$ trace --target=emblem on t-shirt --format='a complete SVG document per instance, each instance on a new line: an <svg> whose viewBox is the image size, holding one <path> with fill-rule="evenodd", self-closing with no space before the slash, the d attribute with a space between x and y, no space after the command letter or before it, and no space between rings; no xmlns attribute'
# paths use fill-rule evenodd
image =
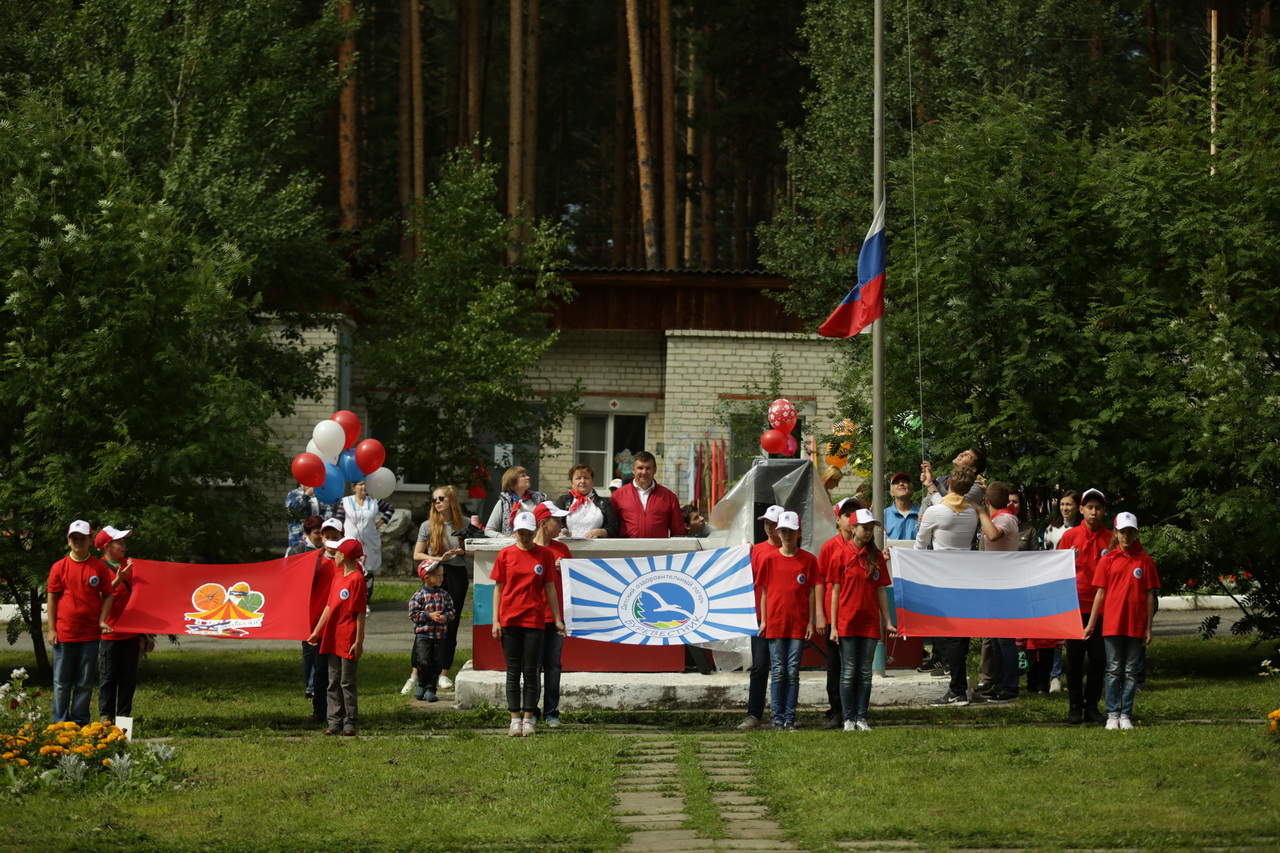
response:
<svg viewBox="0 0 1280 853"><path fill-rule="evenodd" d="M1141 579L1143 576L1143 571L1141 567L1136 567L1133 571L1133 576L1137 579Z"/></svg>
<svg viewBox="0 0 1280 853"><path fill-rule="evenodd" d="M342 589L340 592L340 599L344 601L349 599L351 594L350 589Z"/></svg>
<svg viewBox="0 0 1280 853"><path fill-rule="evenodd" d="M807 579L806 574L802 572L798 574L796 579L798 584L804 585Z"/></svg>
<svg viewBox="0 0 1280 853"><path fill-rule="evenodd" d="M91 587L95 587L99 585L100 581L100 577L97 575L93 575L89 577L88 582Z"/></svg>
<svg viewBox="0 0 1280 853"><path fill-rule="evenodd" d="M871 572L870 579L874 581L878 581L880 574L878 569L876 569Z"/></svg>
<svg viewBox="0 0 1280 853"><path fill-rule="evenodd" d="M536 564L534 567L534 571L535 575L541 576L544 572L544 567L540 564Z"/></svg>

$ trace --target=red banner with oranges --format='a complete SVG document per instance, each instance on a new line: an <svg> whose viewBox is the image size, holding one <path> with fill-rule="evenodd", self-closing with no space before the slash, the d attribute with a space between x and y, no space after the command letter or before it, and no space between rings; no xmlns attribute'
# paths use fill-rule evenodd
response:
<svg viewBox="0 0 1280 853"><path fill-rule="evenodd" d="M291 557L259 563L223 565L173 563L133 559L132 593L127 606L114 626L117 632L188 635L233 639L258 639L305 640L311 632L308 613L309 599L318 553L314 551Z"/></svg>

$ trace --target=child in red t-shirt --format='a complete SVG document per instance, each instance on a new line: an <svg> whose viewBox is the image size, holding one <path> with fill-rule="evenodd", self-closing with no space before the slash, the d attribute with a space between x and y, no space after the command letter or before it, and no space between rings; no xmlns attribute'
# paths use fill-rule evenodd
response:
<svg viewBox="0 0 1280 853"><path fill-rule="evenodd" d="M1072 549L1075 557L1077 594L1080 604L1082 628L1086 624L1097 593L1092 578L1098 561L1108 546L1112 536L1103 521L1107 505L1105 495L1097 488L1089 488L1080 497L1081 524L1067 531L1059 540L1058 549ZM1106 721L1096 706L1103 693L1106 662L1105 646L1100 637L1066 641L1065 656L1069 703L1068 724L1077 725L1083 722L1098 723Z"/></svg>
<svg viewBox="0 0 1280 853"><path fill-rule="evenodd" d="M815 591L820 571L816 557L799 547L800 518L796 512L782 512L777 523L777 532L782 544L778 550L768 554L762 559L757 581L760 588L761 634L768 639L772 665L771 694L772 725L775 730L794 731L799 687L799 668L804 642L813 636L816 610Z"/></svg>
<svg viewBox="0 0 1280 853"><path fill-rule="evenodd" d="M557 629L549 602L544 614L545 619L542 658L543 697L545 701L542 711L542 719L549 728L556 728L561 725L558 712L562 671L561 657L565 640L564 632ZM560 615L564 616L564 603L560 561L573 558L570 549L558 538L564 529L564 520L569 514L568 510L557 507L553 501L544 501L533 510L538 527L535 533L535 543L555 553L554 587Z"/></svg>
<svg viewBox="0 0 1280 853"><path fill-rule="evenodd" d="M348 537L341 540L334 546L335 563L341 572L335 575L326 604L308 641L314 645L318 641L320 654L328 656L327 735L355 736L358 719L358 690L357 683L358 661L362 655L366 621L367 589L360 560L365 554L359 539Z"/></svg>
<svg viewBox="0 0 1280 853"><path fill-rule="evenodd" d="M490 577L494 582L492 636L502 642L506 667L506 697L511 719L509 735L513 737L532 736L537 708L542 647L546 625L545 612L550 607L556 630L561 635L564 631L556 589L556 553L535 544L534 537L537 523L533 512L519 512L512 523L516 543L498 553Z"/></svg>
<svg viewBox="0 0 1280 853"><path fill-rule="evenodd" d="M99 658L99 717L113 722L117 716L133 717L132 703L136 688L140 655L155 648L150 635L115 631L115 626L131 598L133 575L132 560L126 558L127 540L132 530L119 530L111 526L104 526L95 537L95 544L114 575L110 586L113 597L112 606L106 621L114 630L102 634Z"/></svg>
<svg viewBox="0 0 1280 853"><path fill-rule="evenodd" d="M842 660L841 689L845 731L871 731L866 719L868 712L874 654L881 635L882 619L890 636L897 636L897 630L890 613L886 588L892 583L883 555L874 540L875 527L880 524L869 510L859 508L853 516L852 538L847 544L844 558L830 576L832 590L830 606L831 619L830 638L840 643Z"/></svg>
<svg viewBox="0 0 1280 853"><path fill-rule="evenodd" d="M48 628L46 638L53 651L54 692L52 714L54 722L73 721L83 726L88 724L92 705L92 691L98 676L97 668L100 636L113 630L107 622L113 602L111 588L112 572L104 562L89 553L92 530L87 521L77 520L68 527L67 542L71 553L51 566L47 584Z"/></svg>
<svg viewBox="0 0 1280 853"><path fill-rule="evenodd" d="M1157 594L1160 584L1155 564L1138 539L1136 515L1124 511L1116 516L1115 523L1118 546L1105 554L1095 569L1093 583L1097 590L1090 618L1085 630L1086 639L1094 634L1102 613L1101 631L1106 650L1107 664L1106 684L1107 730L1132 730L1132 709L1139 682L1145 646L1151 642Z"/></svg>

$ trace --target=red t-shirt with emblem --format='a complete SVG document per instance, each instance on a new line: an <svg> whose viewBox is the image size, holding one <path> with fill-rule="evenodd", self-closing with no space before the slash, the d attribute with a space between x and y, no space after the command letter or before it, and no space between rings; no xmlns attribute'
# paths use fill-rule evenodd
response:
<svg viewBox="0 0 1280 853"><path fill-rule="evenodd" d="M819 568L817 559L810 553L801 549L795 555L787 557L778 548L761 560L757 586L765 592L765 638L804 638L810 621L809 603L813 588L819 581Z"/></svg>
<svg viewBox="0 0 1280 853"><path fill-rule="evenodd" d="M556 553L541 546L533 545L528 552L513 544L498 553L490 577L494 582L503 584L498 610L499 626L506 627L542 628L545 624L546 603L545 584L554 580Z"/></svg>
<svg viewBox="0 0 1280 853"><path fill-rule="evenodd" d="M106 620L107 624L114 627L128 603L132 593L131 581L123 580L112 590L109 584L107 589L113 593L112 605ZM110 633L103 633L100 639L105 640L118 641L132 639L140 635L136 633L121 633L114 630ZM118 573L119 564L106 563L111 570L113 577Z"/></svg>
<svg viewBox="0 0 1280 853"><path fill-rule="evenodd" d="M1065 532L1059 542L1058 549L1075 548L1076 583L1081 613L1086 616L1091 613L1097 589L1093 582L1094 571L1103 552L1110 544L1112 533L1104 524L1100 524L1096 531L1089 531L1086 524L1082 523Z"/></svg>
<svg viewBox="0 0 1280 853"><path fill-rule="evenodd" d="M820 574L820 583L825 584L821 597L821 604L824 616L829 623L830 613L831 585L840 581L843 568L853 557L853 545L844 539L842 535L838 534L824 543L819 552L818 559Z"/></svg>
<svg viewBox="0 0 1280 853"><path fill-rule="evenodd" d="M761 616L760 603L762 586L760 586L759 577L760 568L764 559L768 554L778 551L778 547L767 539L754 545L750 554L750 561L752 569L754 588L754 596L757 619L760 620Z"/></svg>
<svg viewBox="0 0 1280 853"><path fill-rule="evenodd" d="M367 588L363 573L357 570L344 575L341 570L336 570L327 604L331 613L324 630L320 648L320 654L336 654L341 658L352 659L351 648L356 638L359 617L365 616L367 601Z"/></svg>
<svg viewBox="0 0 1280 853"><path fill-rule="evenodd" d="M1102 635L1145 638L1148 610L1148 591L1160 588L1160 582L1154 561L1138 542L1128 552L1118 548L1103 556L1094 572L1093 583L1098 587L1105 589L1105 610L1102 617Z"/></svg>
<svg viewBox="0 0 1280 853"><path fill-rule="evenodd" d="M850 541L849 546L854 558L843 565L838 582L840 586L837 615L838 619L837 630L840 636L880 638L881 634L881 625L878 590L892 583L882 552L877 555L877 566L868 578L867 567L867 547L860 548Z"/></svg>
<svg viewBox="0 0 1280 853"><path fill-rule="evenodd" d="M309 603L309 623L313 628L318 621L328 600L333 583L334 577L338 570L332 558L326 555L324 550L320 549L311 585Z"/></svg>
<svg viewBox="0 0 1280 853"><path fill-rule="evenodd" d="M562 620L564 617L564 609L563 586L561 580L561 571L559 565L553 564L548 574L544 576L544 584L552 582L555 586L557 600ZM543 547L553 552L558 560L565 559L573 559L569 548L563 543L557 540L553 540ZM555 622L548 600L544 613L545 617L544 621L549 624Z"/></svg>
<svg viewBox="0 0 1280 853"><path fill-rule="evenodd" d="M84 562L76 561L69 555L51 566L47 584L48 596L58 596L56 631L59 642L86 642L100 639L101 633L99 622L103 598L111 593L110 586L112 572L105 562L91 555Z"/></svg>

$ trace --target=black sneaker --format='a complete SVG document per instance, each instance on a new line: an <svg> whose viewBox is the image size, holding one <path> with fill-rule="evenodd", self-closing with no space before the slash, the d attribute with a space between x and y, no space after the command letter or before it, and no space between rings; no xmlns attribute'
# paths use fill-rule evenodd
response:
<svg viewBox="0 0 1280 853"><path fill-rule="evenodd" d="M938 665L931 670L929 674L933 677L943 678L944 677L949 677L950 674L947 668L941 665Z"/></svg>
<svg viewBox="0 0 1280 853"><path fill-rule="evenodd" d="M993 684L980 684L973 692L987 696L993 693L995 689Z"/></svg>
<svg viewBox="0 0 1280 853"><path fill-rule="evenodd" d="M987 702L994 704L1007 704L1013 702L1018 698L1016 695L1005 692L997 692L987 695Z"/></svg>
<svg viewBox="0 0 1280 853"><path fill-rule="evenodd" d="M1084 720L1090 723L1101 724L1107 722L1107 715L1098 711L1096 707L1084 707Z"/></svg>
<svg viewBox="0 0 1280 853"><path fill-rule="evenodd" d="M825 717L823 728L826 729L843 729L843 719L837 716Z"/></svg>
<svg viewBox="0 0 1280 853"><path fill-rule="evenodd" d="M970 703L968 697L962 694L957 694L949 690L945 695L931 704L937 706L966 706Z"/></svg>
<svg viewBox="0 0 1280 853"><path fill-rule="evenodd" d="M1080 725L1083 721L1083 709L1078 706L1071 706L1068 713L1067 722L1068 725Z"/></svg>
<svg viewBox="0 0 1280 853"><path fill-rule="evenodd" d="M921 666L917 667L916 671L920 673L929 673L942 666L939 662L931 661L924 661Z"/></svg>

